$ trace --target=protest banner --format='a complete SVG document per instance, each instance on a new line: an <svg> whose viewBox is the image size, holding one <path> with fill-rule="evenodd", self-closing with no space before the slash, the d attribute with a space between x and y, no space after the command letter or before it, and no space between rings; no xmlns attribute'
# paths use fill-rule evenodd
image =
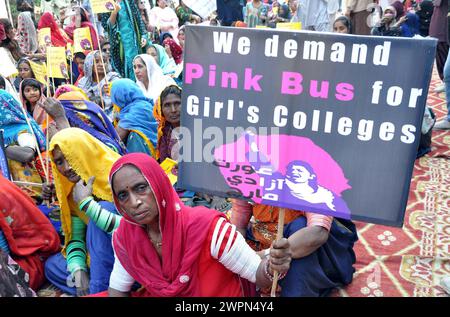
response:
<svg viewBox="0 0 450 317"><path fill-rule="evenodd" d="M80 52L84 52L93 50L93 46L89 27L85 27L83 28L79 28L74 30L74 41L73 52L75 53Z"/></svg>
<svg viewBox="0 0 450 317"><path fill-rule="evenodd" d="M45 47L50 46L52 45L51 38L51 32L50 28L43 28L38 30L38 45L41 47Z"/></svg>
<svg viewBox="0 0 450 317"><path fill-rule="evenodd" d="M66 59L70 61L73 61L74 49L73 45L71 43L67 43L65 53L66 55Z"/></svg>
<svg viewBox="0 0 450 317"><path fill-rule="evenodd" d="M197 14L204 20L207 20L209 16L210 17L213 12L217 10L217 5L215 0L184 0L183 3Z"/></svg>
<svg viewBox="0 0 450 317"><path fill-rule="evenodd" d="M277 23L276 25L276 29L293 30L300 30L302 29L301 24L301 22L285 22L283 23Z"/></svg>
<svg viewBox="0 0 450 317"><path fill-rule="evenodd" d="M65 47L47 47L47 73L49 78L61 78L63 79L68 78L68 74Z"/></svg>
<svg viewBox="0 0 450 317"><path fill-rule="evenodd" d="M177 181L177 176L173 171L176 167L177 166L177 162L169 158L166 158L160 165L168 177L172 185L174 185Z"/></svg>
<svg viewBox="0 0 450 317"><path fill-rule="evenodd" d="M29 62L32 70L35 76L35 79L39 81L41 83L45 85L47 85L47 71L46 64L44 63L40 63L34 62L30 60Z"/></svg>
<svg viewBox="0 0 450 317"><path fill-rule="evenodd" d="M436 47L436 40L357 36L328 33L211 27L188 25L186 29L186 40L182 105L178 186L183 189L242 199L256 203L393 226L402 226L409 191L410 181L420 139L422 121Z"/></svg>
<svg viewBox="0 0 450 317"><path fill-rule="evenodd" d="M92 12L95 14L104 13L108 13L113 11L114 9L114 0L90 0L91 4Z"/></svg>

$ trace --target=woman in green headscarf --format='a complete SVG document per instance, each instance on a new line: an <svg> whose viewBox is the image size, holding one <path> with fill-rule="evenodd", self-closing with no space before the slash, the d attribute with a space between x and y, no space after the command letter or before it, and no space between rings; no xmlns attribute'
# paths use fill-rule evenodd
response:
<svg viewBox="0 0 450 317"><path fill-rule="evenodd" d="M168 55L164 47L158 44L150 44L147 48L147 54L151 55L155 60L162 70L164 75L168 75L174 77L172 76L176 74L177 66L174 59L168 56Z"/></svg>

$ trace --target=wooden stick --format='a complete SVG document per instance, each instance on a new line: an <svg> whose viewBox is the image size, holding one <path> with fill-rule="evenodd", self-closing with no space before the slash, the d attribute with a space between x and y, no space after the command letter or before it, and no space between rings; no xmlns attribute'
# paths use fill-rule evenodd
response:
<svg viewBox="0 0 450 317"><path fill-rule="evenodd" d="M105 110L104 99L103 101L102 93L100 85L99 76L98 78L97 64L95 60L95 56L96 54L94 52L94 67L97 80L97 86L99 91L99 95L101 100L102 109ZM101 55L101 51L99 51L100 56ZM106 79L106 72L105 74L104 73Z"/></svg>
<svg viewBox="0 0 450 317"><path fill-rule="evenodd" d="M104 70L105 76L106 85L109 86L109 83L107 77L107 73L105 64L103 59L101 45L100 41L100 37L97 25L97 15L95 14L93 14L94 18L94 27L97 34L97 37L98 49L100 53L100 55L102 66ZM101 92L100 90L100 94L101 96ZM95 62L95 57L94 60Z"/></svg>
<svg viewBox="0 0 450 317"><path fill-rule="evenodd" d="M30 186L41 187L44 185L41 183L36 183L20 181L11 181L15 184L21 186Z"/></svg>
<svg viewBox="0 0 450 317"><path fill-rule="evenodd" d="M73 64L73 57L72 55L72 59L69 59L70 65L70 70L71 76L68 77L70 77L71 85L73 85L73 74L72 70Z"/></svg>
<svg viewBox="0 0 450 317"><path fill-rule="evenodd" d="M284 208L280 208L278 217L278 221L277 238L275 239L279 240L283 238L284 220L285 213L285 209ZM276 297L276 292L279 274L279 272L278 271L274 271L274 275L272 287L271 292L271 297Z"/></svg>

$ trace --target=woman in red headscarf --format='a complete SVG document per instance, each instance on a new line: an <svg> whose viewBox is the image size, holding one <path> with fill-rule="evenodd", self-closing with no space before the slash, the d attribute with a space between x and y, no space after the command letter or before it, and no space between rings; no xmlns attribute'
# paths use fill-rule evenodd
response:
<svg viewBox="0 0 450 317"><path fill-rule="evenodd" d="M98 42L96 29L89 19L89 13L83 8L78 5L75 9L77 13L72 18L71 22L68 26L64 28L64 30L68 36L72 39L74 39L74 33L75 29L88 27L90 31L91 38L93 47L93 50L98 50ZM78 24L80 26L77 26L77 22Z"/></svg>
<svg viewBox="0 0 450 317"><path fill-rule="evenodd" d="M291 258L287 238L275 242L268 255L261 257L247 245L244 239L226 219L222 213L202 207L189 208L182 203L163 170L155 160L149 156L141 153L132 153L121 158L113 165L110 175L110 181L117 210L123 215L124 219L113 236L113 245L116 258L110 280L109 296L129 296L133 284L136 280L142 287L139 291L130 294L134 296L169 297L205 296L222 297L235 297L255 295L249 282L254 283L260 287L266 287L272 284L273 270L277 270L282 274L288 270Z"/></svg>
<svg viewBox="0 0 450 317"><path fill-rule="evenodd" d="M45 280L44 271L44 263L47 257L59 251L60 247L60 240L56 231L50 222L42 212L37 208L32 200L18 187L0 175L0 231L2 238L0 244L13 260L17 262L23 270L29 274L29 283L31 288L35 290L39 288Z"/></svg>
<svg viewBox="0 0 450 317"><path fill-rule="evenodd" d="M61 47L66 47L67 43L73 44L73 40L61 29L51 13L46 11L41 17L38 24L38 30L45 28L50 28L51 32L51 40L52 46Z"/></svg>

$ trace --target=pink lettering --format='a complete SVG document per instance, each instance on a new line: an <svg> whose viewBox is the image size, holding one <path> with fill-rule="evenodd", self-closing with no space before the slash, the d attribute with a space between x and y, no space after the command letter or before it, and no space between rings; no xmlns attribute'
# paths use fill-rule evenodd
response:
<svg viewBox="0 0 450 317"><path fill-rule="evenodd" d="M252 89L256 91L262 91L260 86L259 84L259 80L261 80L263 76L262 75L258 75L252 76L252 69L250 68L246 68L245 71L244 90L250 90Z"/></svg>
<svg viewBox="0 0 450 317"><path fill-rule="evenodd" d="M349 101L353 100L354 96L354 88L352 84L348 83L339 83L336 87L336 92L335 96L337 100L344 101Z"/></svg>
<svg viewBox="0 0 450 317"><path fill-rule="evenodd" d="M221 87L224 88L230 88L237 89L238 87L238 76L236 73L232 72L223 72L222 75Z"/></svg>
<svg viewBox="0 0 450 317"><path fill-rule="evenodd" d="M316 80L311 80L310 91L310 93L311 97L318 98L326 99L328 98L329 86L329 82L327 81L322 81L320 91L318 91L318 81Z"/></svg>
<svg viewBox="0 0 450 317"><path fill-rule="evenodd" d="M203 70L202 66L198 64L188 63L186 64L186 68L185 83L188 84L192 84L192 80L195 79L201 78L203 75Z"/></svg>
<svg viewBox="0 0 450 317"><path fill-rule="evenodd" d="M208 84L210 87L214 87L216 84L216 65L210 65L209 77Z"/></svg>
<svg viewBox="0 0 450 317"><path fill-rule="evenodd" d="M303 76L299 73L293 72L283 72L282 75L282 82L281 93L283 94L298 95L302 93L303 89L302 85L301 84L303 80Z"/></svg>

